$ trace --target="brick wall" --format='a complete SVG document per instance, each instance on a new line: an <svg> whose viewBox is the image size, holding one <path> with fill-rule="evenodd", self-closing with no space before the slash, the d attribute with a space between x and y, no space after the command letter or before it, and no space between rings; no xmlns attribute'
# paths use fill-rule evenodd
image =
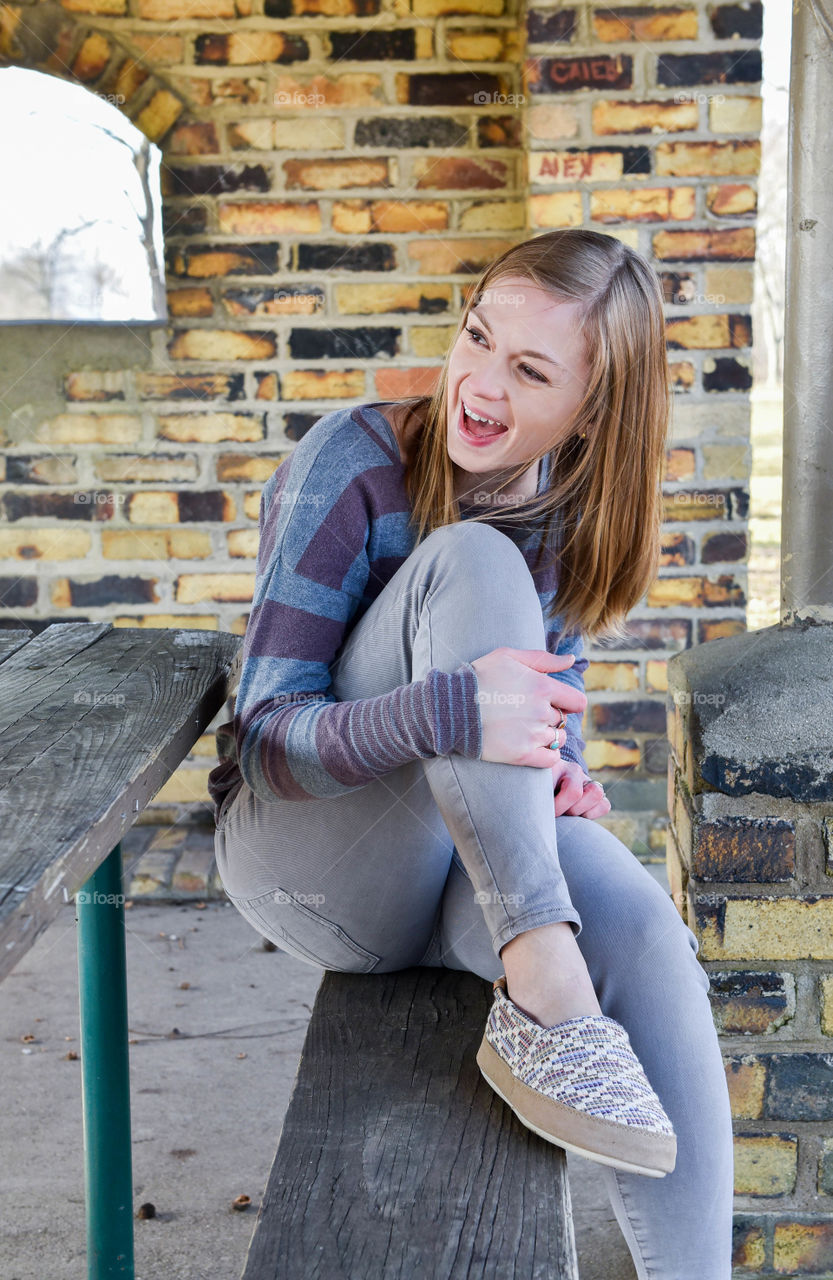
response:
<svg viewBox="0 0 833 1280"><path fill-rule="evenodd" d="M668 304L668 340L676 391L675 432L667 464L667 514L661 575L632 619L626 643L597 650L589 673L588 762L606 780L617 811L608 823L640 856L661 860L665 829L665 661L676 650L744 629L752 275L760 119L760 3L517 8L516 0L117 0L0 5L0 56L6 62L65 76L109 96L162 148L169 324L147 332L147 356L126 362L101 338L101 357L66 358L48 413L0 413L6 456L0 555L3 621L106 618L121 626L215 627L243 634L252 588L260 486L313 421L336 405L430 390L472 276L508 245L547 228L586 225L615 234L657 262ZM159 796L158 817L175 816L179 802L204 799L214 740L208 734ZM2 403L37 402L39 373L30 361ZM0 333L6 351L32 340L32 329Z"/></svg>

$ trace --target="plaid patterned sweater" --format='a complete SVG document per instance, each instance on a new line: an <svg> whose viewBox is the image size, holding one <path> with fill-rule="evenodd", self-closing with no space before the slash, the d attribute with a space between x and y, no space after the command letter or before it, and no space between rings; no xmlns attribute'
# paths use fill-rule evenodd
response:
<svg viewBox="0 0 833 1280"><path fill-rule="evenodd" d="M216 734L219 763L211 772L208 785L218 818L223 801L245 781L259 797L301 800L342 795L414 759L456 753L478 759L482 748L476 674L468 662L449 674L432 668L424 678L372 698L339 703L332 694L329 668L352 628L414 548L416 541L397 440L388 422L371 403L326 413L305 435L263 486L259 519L260 536L253 602L244 640L243 661L233 720L220 726ZM586 663L579 634L563 634L558 618L546 622L548 651L577 655L572 669L556 677L582 689ZM560 754L584 768L579 714L567 715L567 743ZM536 543L532 532L505 525L532 568ZM557 583L543 571L533 575L543 609L552 599ZM464 517L481 508L461 508Z"/></svg>

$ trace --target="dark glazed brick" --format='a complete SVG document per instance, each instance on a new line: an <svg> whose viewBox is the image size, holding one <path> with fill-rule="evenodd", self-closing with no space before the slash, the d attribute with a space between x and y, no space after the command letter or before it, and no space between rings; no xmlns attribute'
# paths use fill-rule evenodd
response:
<svg viewBox="0 0 833 1280"><path fill-rule="evenodd" d="M809 1053L761 1055L761 1061L768 1066L768 1082L763 1105L763 1118L781 1121L800 1121L817 1122L833 1120L833 1055Z"/></svg>
<svg viewBox="0 0 833 1280"><path fill-rule="evenodd" d="M6 481L10 483L39 484L70 484L76 480L75 461L72 457L53 455L20 455L6 454Z"/></svg>
<svg viewBox="0 0 833 1280"><path fill-rule="evenodd" d="M770 818L751 819L741 818L725 818L714 821L695 821L691 872L693 876L703 881L738 882L756 881L769 883L789 880L795 875L795 828L791 820Z"/></svg>
<svg viewBox="0 0 833 1280"><path fill-rule="evenodd" d="M173 169L163 164L163 178L169 195L217 195L241 191L256 191L262 193L270 191L271 181L269 173L263 165L240 166L236 167L221 165L198 165Z"/></svg>
<svg viewBox="0 0 833 1280"><path fill-rule="evenodd" d="M332 270L353 271L392 271L395 267L395 256L393 246L386 243L352 245L345 244L306 243L295 245L295 269L299 271L323 271Z"/></svg>
<svg viewBox="0 0 833 1280"><path fill-rule="evenodd" d="M631 619L626 624L622 638L609 638L595 642L598 648L608 650L653 650L668 649L674 651L680 651L691 646L691 622L683 619L665 620Z"/></svg>
<svg viewBox="0 0 833 1280"><path fill-rule="evenodd" d="M178 492L178 506L180 522L220 522L224 520L226 508L226 495L221 491L199 491L187 490Z"/></svg>
<svg viewBox="0 0 833 1280"><path fill-rule="evenodd" d="M37 598L37 581L33 578L24 578L11 577L7 578L0 578L0 607L11 608L19 608L33 606Z"/></svg>
<svg viewBox="0 0 833 1280"><path fill-rule="evenodd" d="M664 733L666 726L666 715L665 702L656 700L628 701L603 702L596 704L592 709L592 722L600 734L610 734L618 732L631 732Z"/></svg>
<svg viewBox="0 0 833 1280"><path fill-rule="evenodd" d="M289 350L292 358L303 360L325 358L375 358L381 355L394 355L398 353L401 329L382 326L375 328L338 329L334 328L310 329L297 328L292 330L289 337Z"/></svg>
<svg viewBox="0 0 833 1280"><path fill-rule="evenodd" d="M643 755L644 769L650 774L666 777L670 752L670 746L666 738L657 738L646 741L643 748Z"/></svg>
<svg viewBox="0 0 833 1280"><path fill-rule="evenodd" d="M702 548L702 560L704 564L728 561L741 561L745 559L748 548L746 532L722 532L710 535L704 538Z"/></svg>
<svg viewBox="0 0 833 1280"><path fill-rule="evenodd" d="M687 303L696 291L695 281L693 275L689 274L670 272L660 272L660 278L664 301L670 304L682 304Z"/></svg>
<svg viewBox="0 0 833 1280"><path fill-rule="evenodd" d="M441 106L465 106L488 105L477 95L485 95L493 100L493 95L504 92L500 77L486 73L461 72L457 73L419 73L409 76L408 97L409 105L422 107Z"/></svg>
<svg viewBox="0 0 833 1280"><path fill-rule="evenodd" d="M249 244L235 243L215 244L194 244L183 247L170 246L167 255L168 261L167 270L170 275L190 276L190 266L208 254L220 254L232 257L234 261L230 264L224 275L271 275L278 269L280 246L276 243Z"/></svg>
<svg viewBox="0 0 833 1280"><path fill-rule="evenodd" d="M527 17L527 35L529 44L570 42L577 29L575 9L560 9L554 12L530 10Z"/></svg>
<svg viewBox="0 0 833 1280"><path fill-rule="evenodd" d="M531 94L578 91L584 89L626 89L632 87L632 58L627 55L600 55L571 58L545 58L529 60L528 84Z"/></svg>
<svg viewBox="0 0 833 1280"><path fill-rule="evenodd" d="M749 367L730 357L715 358L713 370L703 370L703 385L705 390L709 392L738 391L748 391L752 385L752 373Z"/></svg>
<svg viewBox="0 0 833 1280"><path fill-rule="evenodd" d="M733 51L705 53L686 55L661 55L657 62L657 85L669 87L704 85L708 84L759 83L762 78L760 50L745 50L738 53Z"/></svg>
<svg viewBox="0 0 833 1280"><path fill-rule="evenodd" d="M210 33L197 36L195 43L195 61L198 65L211 64L226 65L228 61L229 36L221 33ZM299 36L282 33L283 47L278 57L271 59L268 65L277 64L288 64L298 61L305 61L309 59L309 48L306 40Z"/></svg>
<svg viewBox="0 0 833 1280"><path fill-rule="evenodd" d="M712 8L710 14L710 22L714 36L721 39L734 38L760 40L762 36L763 6L755 0L750 0L745 4L730 4Z"/></svg>
<svg viewBox="0 0 833 1280"><path fill-rule="evenodd" d="M735 1215L733 1221L732 1266L750 1273L759 1271L758 1261L764 1254L771 1227L771 1219L767 1217L759 1219L745 1217L741 1218Z"/></svg>
<svg viewBox="0 0 833 1280"><path fill-rule="evenodd" d="M767 1035L793 1017L795 1012L794 983L792 976L778 972L741 971L709 972L710 985L709 996L717 1030L722 1034Z"/></svg>
<svg viewBox="0 0 833 1280"><path fill-rule="evenodd" d="M9 492L4 495L1 504L3 514L7 520L14 521L31 517L71 520L103 521L111 519L114 513L113 495L109 491L99 492L83 490L72 494L50 493L25 494Z"/></svg>
<svg viewBox="0 0 833 1280"><path fill-rule="evenodd" d="M411 27L391 30L329 32L333 60L341 61L366 60L380 61L397 60L413 60L415 56L415 32Z"/></svg>
<svg viewBox="0 0 833 1280"><path fill-rule="evenodd" d="M480 148L497 147L520 147L523 133L523 122L519 115L514 116L492 117L485 116L477 118L477 143Z"/></svg>
<svg viewBox="0 0 833 1280"><path fill-rule="evenodd" d="M449 118L429 117L408 119L395 117L378 117L356 121L354 137L354 145L400 149L422 147L463 147L468 141L468 125Z"/></svg>
<svg viewBox="0 0 833 1280"><path fill-rule="evenodd" d="M165 235L184 235L197 234L205 231L207 215L206 207L202 205L190 205L186 207L174 207L169 204L165 204L163 199L163 210L162 214L163 228Z"/></svg>
<svg viewBox="0 0 833 1280"><path fill-rule="evenodd" d="M68 580L71 602L72 606L85 607L105 606L114 603L128 604L153 602L157 601L156 580L137 577L123 577L116 575L105 575L93 581Z"/></svg>
<svg viewBox="0 0 833 1280"><path fill-rule="evenodd" d="M694 564L696 560L696 549L693 540L685 534L664 532L662 537L661 548L662 564L667 565L675 565L682 566Z"/></svg>
<svg viewBox="0 0 833 1280"><path fill-rule="evenodd" d="M288 439L298 442L306 433L319 420L320 414L286 413L284 432Z"/></svg>

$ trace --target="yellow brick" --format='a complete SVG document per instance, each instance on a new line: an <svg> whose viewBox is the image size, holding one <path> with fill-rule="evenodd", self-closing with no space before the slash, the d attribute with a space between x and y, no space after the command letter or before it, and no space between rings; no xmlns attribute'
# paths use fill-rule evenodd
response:
<svg viewBox="0 0 833 1280"><path fill-rule="evenodd" d="M191 316L204 317L213 315L213 300L209 290L202 288L168 290L167 295L168 312L173 316Z"/></svg>
<svg viewBox="0 0 833 1280"><path fill-rule="evenodd" d="M290 233L311 234L319 232L322 226L320 209L317 202L261 202L243 203L220 203L218 208L219 230L225 234L254 235L269 235Z"/></svg>
<svg viewBox="0 0 833 1280"><path fill-rule="evenodd" d="M833 960L833 897L824 897L813 903L779 896L778 898L756 900L728 899L726 903L723 937L721 941L715 920L710 920L701 932L701 960L748 959L810 959Z"/></svg>
<svg viewBox="0 0 833 1280"><path fill-rule="evenodd" d="M656 174L662 176L690 176L718 174L757 174L760 167L760 143L756 140L735 140L728 142L689 142L659 143L656 149Z"/></svg>
<svg viewBox="0 0 833 1280"><path fill-rule="evenodd" d="M687 874L680 858L673 832L670 827L665 831L666 849L666 872L669 885L669 894L684 922L688 923L686 911L686 896Z"/></svg>
<svg viewBox="0 0 833 1280"><path fill-rule="evenodd" d="M91 443L112 444L135 443L141 438L141 426L140 419L131 415L115 415L73 414L65 413L41 424L36 430L34 438L37 443Z"/></svg>
<svg viewBox="0 0 833 1280"><path fill-rule="evenodd" d="M653 12L639 8L632 11L621 9L615 11L608 9L595 10L593 14L594 33L597 39L603 42L638 41L649 45L651 41L668 40L693 40L697 38L697 14L694 8L670 8Z"/></svg>
<svg viewBox="0 0 833 1280"><path fill-rule="evenodd" d="M376 200L371 203L371 229L381 233L391 233L417 231L424 232L447 229L448 223L448 205L442 201L418 201Z"/></svg>
<svg viewBox="0 0 833 1280"><path fill-rule="evenodd" d="M724 314L706 314L671 320L666 324L666 339L689 349L711 348L725 348L731 346L731 340L728 316Z"/></svg>
<svg viewBox="0 0 833 1280"><path fill-rule="evenodd" d="M421 274L442 275L458 273L472 275L472 263L485 266L500 254L511 247L513 242L507 239L443 239L429 237L421 240L414 240L408 244L408 257L419 263L419 269ZM545 200L554 197L540 197Z"/></svg>
<svg viewBox="0 0 833 1280"><path fill-rule="evenodd" d="M688 606L695 606L702 603L702 597L704 580L701 576L691 578L667 578L657 579L650 588L646 598L649 607L667 607L675 605Z"/></svg>
<svg viewBox="0 0 833 1280"><path fill-rule="evenodd" d="M705 286L707 299L718 305L737 303L751 303L753 299L754 276L752 267L715 266L705 268Z"/></svg>
<svg viewBox="0 0 833 1280"><path fill-rule="evenodd" d="M275 81L273 102L277 110L300 111L308 110L314 112L326 106L374 106L380 102L383 92L382 81L378 75L360 72L342 74L332 78L320 75L314 77L304 84L289 74L279 75ZM353 13L351 0L347 0L347 13ZM296 6L295 14L300 16Z"/></svg>
<svg viewBox="0 0 833 1280"><path fill-rule="evenodd" d="M667 682L667 662L663 660L653 660L649 659L646 664L646 689L653 691L666 691L668 687Z"/></svg>
<svg viewBox="0 0 833 1280"><path fill-rule="evenodd" d="M168 544L165 531L141 530L101 530L102 553L105 558L122 560L139 559L166 559L168 554Z"/></svg>
<svg viewBox="0 0 833 1280"><path fill-rule="evenodd" d="M550 140L561 138L574 138L578 132L579 122L577 110L572 106L557 104L539 104L530 109L528 115L528 127L530 136L535 139Z"/></svg>
<svg viewBox="0 0 833 1280"><path fill-rule="evenodd" d="M372 227L372 216L369 202L356 200L333 201L332 210L332 224L333 230L341 234L356 235L363 235L369 233Z"/></svg>
<svg viewBox="0 0 833 1280"><path fill-rule="evenodd" d="M412 353L423 358L440 357L444 356L454 338L457 326L449 325L447 326L412 326L409 331Z"/></svg>
<svg viewBox="0 0 833 1280"><path fill-rule="evenodd" d="M99 33L91 33L84 41L73 63L72 71L79 80L92 80L98 77L107 65L111 55L111 46L105 37Z"/></svg>
<svg viewBox="0 0 833 1280"><path fill-rule="evenodd" d="M126 5L125 0L61 0L61 7L70 12L115 16L123 15L126 11Z"/></svg>
<svg viewBox="0 0 833 1280"><path fill-rule="evenodd" d="M628 848L632 848L637 838L637 829L635 819L610 814L595 820L617 838Z"/></svg>
<svg viewBox="0 0 833 1280"><path fill-rule="evenodd" d="M693 130L699 128L699 110L695 101L676 103L671 100L643 102L600 100L592 105L592 130L599 135L622 133L664 132Z"/></svg>
<svg viewBox="0 0 833 1280"><path fill-rule="evenodd" d="M178 497L175 492L159 491L144 491L132 495L130 499L128 517L131 523L148 524L176 524L179 518Z"/></svg>
<svg viewBox="0 0 833 1280"><path fill-rule="evenodd" d="M476 203L463 210L459 218L460 231L469 232L500 230L519 230L525 228L526 207L524 202L509 200Z"/></svg>
<svg viewBox="0 0 833 1280"><path fill-rule="evenodd" d="M0 559L13 558L26 561L39 559L66 560L83 558L90 552L91 538L87 531L57 527L50 528L0 529Z"/></svg>
<svg viewBox="0 0 833 1280"><path fill-rule="evenodd" d="M747 1136L740 1134L734 1138L734 1194L743 1195L773 1196L788 1194L794 1190L797 1170L797 1141L772 1135L763 1137Z"/></svg>
<svg viewBox="0 0 833 1280"><path fill-rule="evenodd" d="M383 158L359 158L349 160L324 159L318 160L294 159L285 161L283 165L288 189L297 188L326 191L354 187L390 186L388 161Z"/></svg>
<svg viewBox="0 0 833 1280"><path fill-rule="evenodd" d="M290 150L308 151L334 149L339 149L344 146L345 134L343 121L330 117L322 117L318 119L294 119L290 121L278 120L274 121L274 147L278 150Z"/></svg>
<svg viewBox="0 0 833 1280"><path fill-rule="evenodd" d="M433 58L434 49L433 31L424 26L419 26L416 32L415 50L416 56L420 60Z"/></svg>
<svg viewBox="0 0 833 1280"><path fill-rule="evenodd" d="M502 15L504 7L503 0L413 0L413 13L415 17L420 18L440 17L447 14L454 15L465 13L470 13L493 17Z"/></svg>
<svg viewBox="0 0 833 1280"><path fill-rule="evenodd" d="M372 314L394 312L419 312L424 309L424 304L433 300L441 300L448 304L445 309L449 310L453 300L452 286L440 284L409 284L393 283L351 284L338 285L335 290L337 310L341 314Z"/></svg>
<svg viewBox="0 0 833 1280"><path fill-rule="evenodd" d="M160 90L154 95L135 120L136 127L151 141L156 141L164 136L174 123L184 109L184 103L167 90Z"/></svg>
<svg viewBox="0 0 833 1280"><path fill-rule="evenodd" d="M123 399L126 386L125 375L122 371L82 370L68 374L65 381L67 399L74 401L103 401L117 399Z"/></svg>
<svg viewBox="0 0 833 1280"><path fill-rule="evenodd" d="M244 497L243 510L246 517L251 520L255 521L259 519L259 510L261 495L259 491L248 492Z"/></svg>
<svg viewBox="0 0 833 1280"><path fill-rule="evenodd" d="M566 193L532 195L529 200L532 226L540 228L570 226L580 226L583 220L581 197L580 192L564 192Z"/></svg>
<svg viewBox="0 0 833 1280"><path fill-rule="evenodd" d="M153 798L153 804L176 803L195 803L208 800L208 777L212 769L181 765L170 777Z"/></svg>
<svg viewBox="0 0 833 1280"><path fill-rule="evenodd" d="M21 17L20 10L12 8L10 4L3 4L0 8L0 56L11 61L15 59L17 55L15 40L15 32L20 23Z"/></svg>
<svg viewBox="0 0 833 1280"><path fill-rule="evenodd" d="M261 337L255 334L233 331L191 329L178 335L169 345L169 355L174 359L230 360L235 359L263 359L272 357L275 352L275 340L269 336Z"/></svg>
<svg viewBox="0 0 833 1280"><path fill-rule="evenodd" d="M703 474L705 479L747 479L749 468L749 450L747 445L704 445L702 450L703 456Z"/></svg>
<svg viewBox="0 0 833 1280"><path fill-rule="evenodd" d="M236 121L231 125L229 130L231 146L235 149L251 148L255 150L270 151L277 145L285 149L293 149L299 144L293 139L279 144L275 144L275 122L270 119L249 119ZM290 126L284 123L281 127L285 130ZM301 122L292 122L296 127Z"/></svg>
<svg viewBox="0 0 833 1280"><path fill-rule="evenodd" d="M235 16L234 0L139 0L138 11L140 18L148 20L166 22L180 18L218 18Z"/></svg>
<svg viewBox="0 0 833 1280"><path fill-rule="evenodd" d="M584 676L585 690L629 691L637 689L639 684L639 669L637 663L594 661L589 664Z"/></svg>
<svg viewBox="0 0 833 1280"><path fill-rule="evenodd" d="M195 756L216 759L216 742L214 733L205 733L198 739L191 749L191 753Z"/></svg>
<svg viewBox="0 0 833 1280"><path fill-rule="evenodd" d="M176 587L176 599L178 603L190 604L211 601L251 602L253 596L255 583L255 574L235 573L221 574L184 574L179 576Z"/></svg>
<svg viewBox="0 0 833 1280"><path fill-rule="evenodd" d="M824 1035L833 1035L833 977L821 977L819 981L821 1012L821 1030Z"/></svg>
<svg viewBox="0 0 833 1280"><path fill-rule="evenodd" d="M362 396L365 390L365 372L359 369L349 370L301 370L289 371L282 376L283 395L284 401L325 398L350 398Z"/></svg>
<svg viewBox="0 0 833 1280"><path fill-rule="evenodd" d="M766 1071L761 1062L754 1059L750 1061L733 1062L726 1065L726 1075L732 1116L735 1118L754 1119L761 1117L766 1093Z"/></svg>
<svg viewBox="0 0 833 1280"><path fill-rule="evenodd" d="M119 616L113 619L113 627L138 627L152 629L183 629L218 630L219 622L217 616L192 614L178 615L160 613L135 617L127 615Z"/></svg>
<svg viewBox="0 0 833 1280"><path fill-rule="evenodd" d="M626 188L592 192L590 196L591 219L603 222L622 220L641 221L682 220L693 218L695 211L695 187L674 187L646 189Z"/></svg>
<svg viewBox="0 0 833 1280"><path fill-rule="evenodd" d="M216 468L217 480L225 483L234 481L265 482L285 458L289 456L288 452L270 455L226 454L217 457Z"/></svg>
<svg viewBox="0 0 833 1280"><path fill-rule="evenodd" d="M448 54L451 59L463 62L493 62L503 60L503 48L504 42L502 33L491 33L455 31L448 34L446 44Z"/></svg>
<svg viewBox="0 0 833 1280"><path fill-rule="evenodd" d="M708 186L706 193L706 202L708 210L718 217L738 216L755 212L757 207L757 194L754 188L745 184L736 184L725 183Z"/></svg>
<svg viewBox="0 0 833 1280"><path fill-rule="evenodd" d="M712 132L733 134L746 133L760 133L762 119L762 99L758 97L717 94L709 100L709 127Z"/></svg>
<svg viewBox="0 0 833 1280"><path fill-rule="evenodd" d="M619 742L589 739L586 743L584 754L587 765L591 771L607 768L618 768L639 766L640 760L640 754L638 746L631 747Z"/></svg>
<svg viewBox="0 0 833 1280"><path fill-rule="evenodd" d="M259 534L257 530L235 530L227 533L227 539L229 555L233 557L256 557L258 552Z"/></svg>
<svg viewBox="0 0 833 1280"><path fill-rule="evenodd" d="M286 39L279 31L250 30L231 32L228 38L226 58L228 65L236 66L276 61L286 49L287 43Z"/></svg>
<svg viewBox="0 0 833 1280"><path fill-rule="evenodd" d="M211 443L224 440L253 441L263 439L263 426L259 419L240 414L222 412L211 414L187 414L163 416L159 418L159 434L161 438L181 442L193 441Z"/></svg>
<svg viewBox="0 0 833 1280"><path fill-rule="evenodd" d="M212 554L211 539L207 532L181 528L168 532L168 541L169 555L173 558L187 559L206 558Z"/></svg>

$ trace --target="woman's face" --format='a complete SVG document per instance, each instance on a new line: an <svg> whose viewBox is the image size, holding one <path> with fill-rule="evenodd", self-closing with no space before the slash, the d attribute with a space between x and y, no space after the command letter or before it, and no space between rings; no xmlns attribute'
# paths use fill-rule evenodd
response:
<svg viewBox="0 0 833 1280"><path fill-rule="evenodd" d="M449 358L446 411L448 455L463 471L481 476L511 470L550 448L569 433L568 423L583 398L589 378L584 341L577 329L578 302L559 301L524 277L506 276L488 285L478 306L473 308ZM495 420L500 426L470 419L469 412Z"/></svg>

